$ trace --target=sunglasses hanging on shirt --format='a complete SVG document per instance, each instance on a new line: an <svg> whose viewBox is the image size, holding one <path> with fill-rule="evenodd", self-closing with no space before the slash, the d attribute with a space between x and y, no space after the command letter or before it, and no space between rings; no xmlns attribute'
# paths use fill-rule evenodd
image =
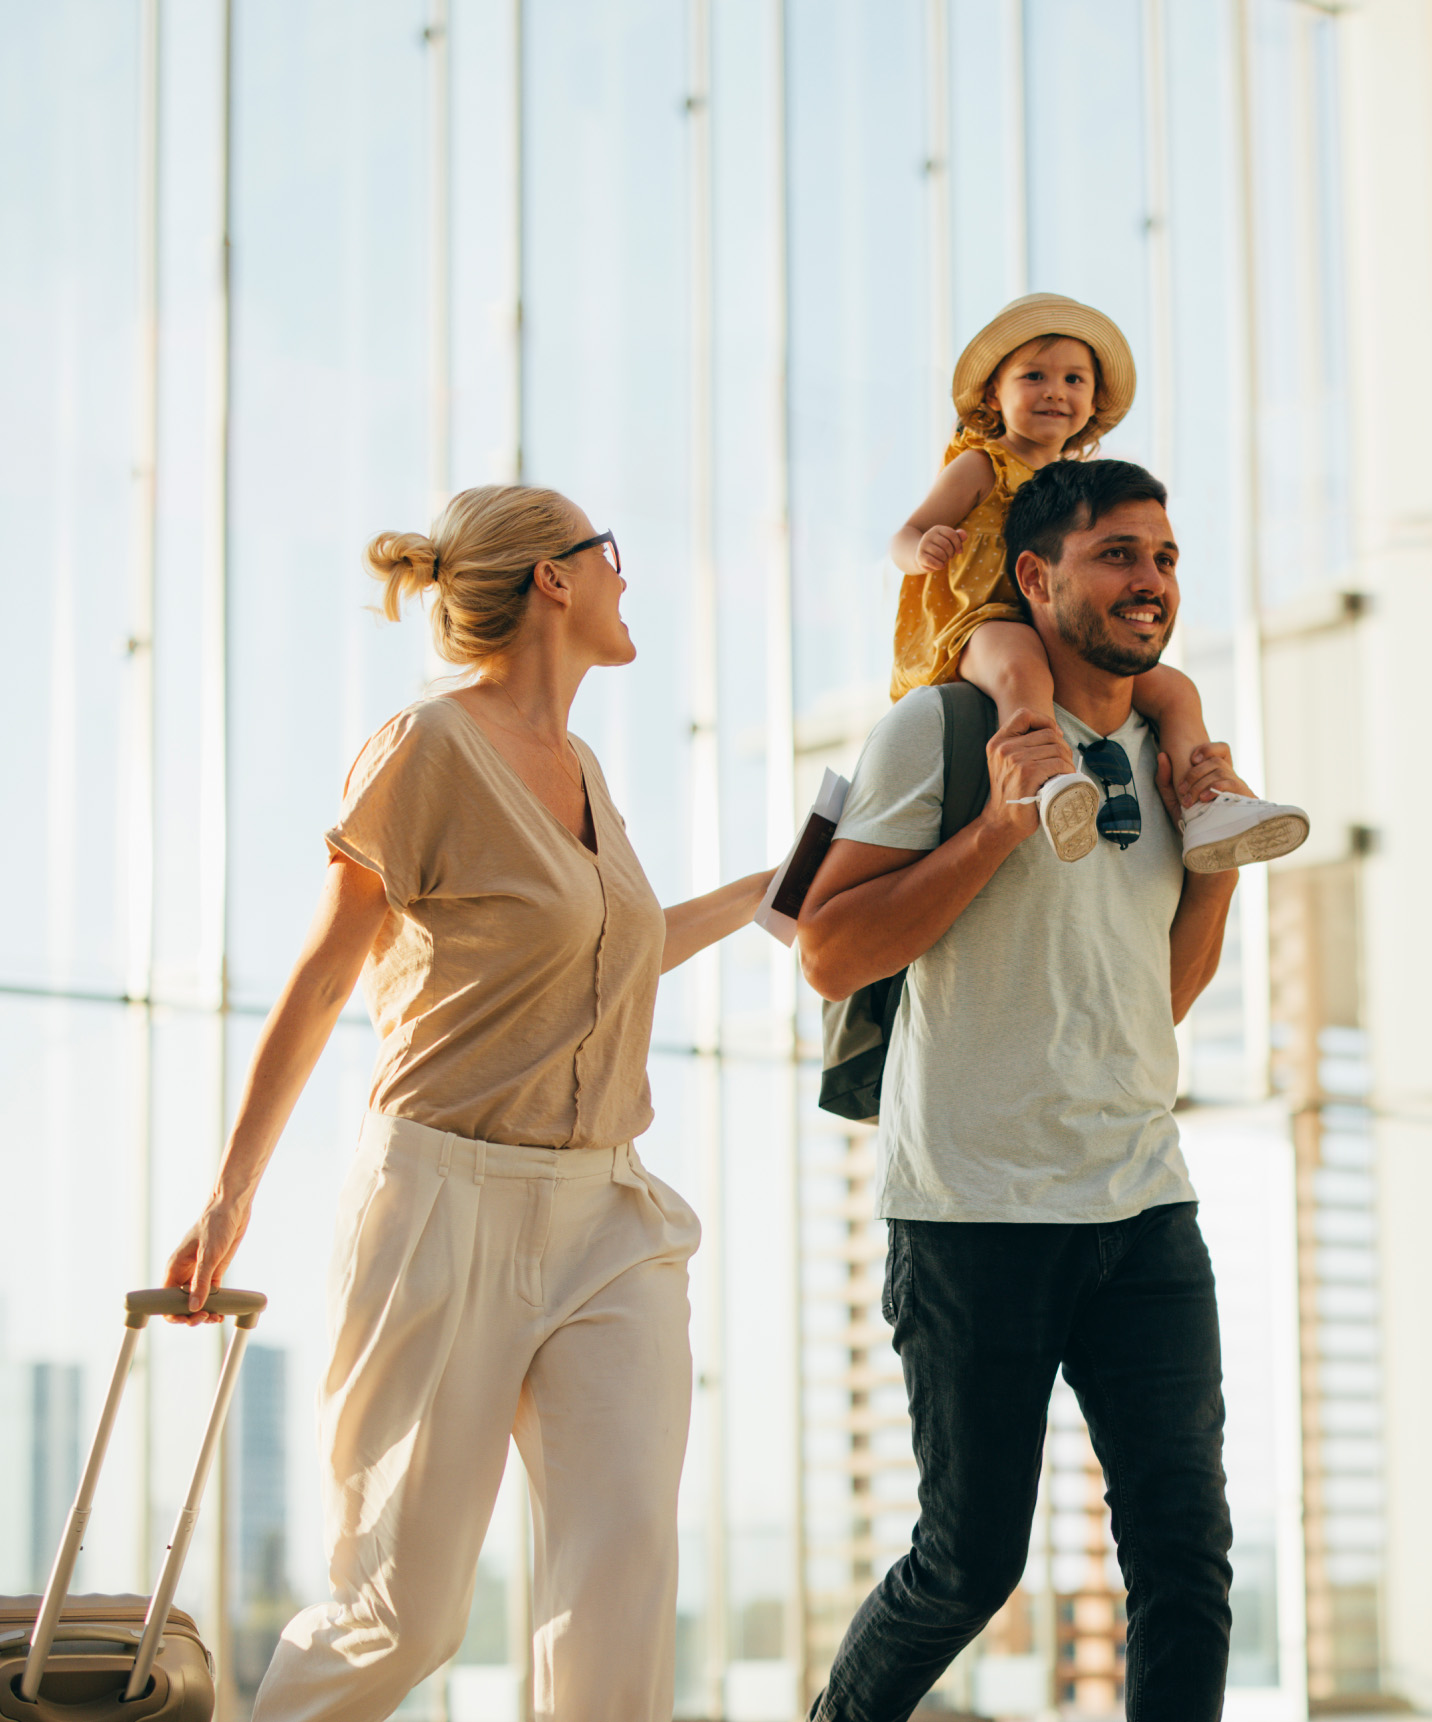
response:
<svg viewBox="0 0 1432 1722"><path fill-rule="evenodd" d="M1100 837L1117 844L1123 851L1141 835L1141 813L1136 793L1125 792L1124 785L1132 792L1134 785L1133 771L1127 753L1118 742L1105 738L1079 748L1086 771L1102 784L1107 798L1095 817Z"/></svg>

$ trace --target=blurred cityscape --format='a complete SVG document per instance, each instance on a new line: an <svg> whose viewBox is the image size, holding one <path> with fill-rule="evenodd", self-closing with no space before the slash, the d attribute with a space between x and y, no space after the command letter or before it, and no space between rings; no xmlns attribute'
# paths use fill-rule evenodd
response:
<svg viewBox="0 0 1432 1722"><path fill-rule="evenodd" d="M1432 1383L1425 1324L1432 1301L1432 1093L1423 977L1432 967L1432 808L1421 792L1421 644L1432 628L1432 476L1408 416L1432 395L1432 7L1418 0L55 0L0 0L1 522L11 561L0 699L12 745L0 783L10 914L0 932L0 1133L7 1240L0 1262L0 1591L43 1584L118 1341L121 1292L155 1278L205 1196L253 1040L303 936L344 771L368 734L440 674L421 623L377 624L359 552L376 529L423 527L454 488L522 478L562 488L621 540L637 664L590 680L577 710L659 894L669 902L780 856L826 765L847 770L884 700L895 583L883 546L927 486L950 427L949 380L958 349L1011 296L1046 288L1098 304L1126 329L1140 370L1137 406L1103 448L1165 477L1184 560L1178 655L1254 786L1311 810L1313 839L1285 864L1244 874L1220 974L1183 1029L1180 1116L1223 1309L1235 1578L1228 1722L1432 1708ZM885 1233L873 1214L874 1137L815 1108L820 1013L787 952L753 929L663 982L651 1067L657 1120L640 1151L703 1215L692 1293L698 1388L683 1493L677 1716L687 1722L787 1722L805 1711L856 1603L907 1543L916 1505L902 1382L878 1304ZM284 1136L232 1278L270 1293L180 1595L220 1659L220 1722L242 1722L283 1621L326 1591L312 1419L330 1216L365 1103L374 1037L351 1005ZM1019 1719L1122 1714L1123 1602L1098 1470L1072 1393L1057 1386L1032 1549L1020 1589L927 1699L928 1713ZM155 1326L142 1347L76 1580L80 1589L148 1589L184 1489L218 1362L214 1337ZM466 1643L403 1708L411 1722L524 1722L530 1711L527 1501L514 1461L479 1569Z"/></svg>

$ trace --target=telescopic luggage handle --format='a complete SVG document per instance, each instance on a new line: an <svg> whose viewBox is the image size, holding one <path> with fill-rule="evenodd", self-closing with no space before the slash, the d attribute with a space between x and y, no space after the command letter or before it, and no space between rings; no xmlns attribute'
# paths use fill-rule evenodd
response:
<svg viewBox="0 0 1432 1722"><path fill-rule="evenodd" d="M188 1315L188 1292L177 1287L133 1291L125 1296L126 1330L93 1442L36 1621L20 1687L21 1696L32 1703L37 1696L48 1655L56 1633L86 1529L100 1473L141 1331L153 1315ZM236 1330L227 1348L188 1494L178 1516L165 1559L147 1614L124 1699L133 1701L146 1690L194 1530L202 1498L252 1328L268 1302L263 1293L216 1287L210 1293L202 1312L236 1317Z"/></svg>
<svg viewBox="0 0 1432 1722"><path fill-rule="evenodd" d="M126 1326L141 1330L152 1316L173 1316L190 1314L188 1293L182 1286L131 1291L125 1296ZM266 1295L256 1292L216 1287L211 1290L201 1313L235 1316L238 1328L251 1329L267 1305Z"/></svg>

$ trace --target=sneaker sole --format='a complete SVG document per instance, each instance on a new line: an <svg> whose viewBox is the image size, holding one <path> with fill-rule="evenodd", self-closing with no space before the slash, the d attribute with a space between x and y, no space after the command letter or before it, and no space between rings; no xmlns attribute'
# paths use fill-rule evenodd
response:
<svg viewBox="0 0 1432 1722"><path fill-rule="evenodd" d="M1050 803L1045 814L1044 825L1057 858L1063 862L1076 861L1090 852L1098 842L1097 817L1100 793L1091 780L1065 788Z"/></svg>
<svg viewBox="0 0 1432 1722"><path fill-rule="evenodd" d="M1308 838L1309 826L1306 820L1295 815L1280 815L1237 835L1196 847L1184 856L1184 865L1190 872L1210 873L1268 861L1281 857L1297 849Z"/></svg>

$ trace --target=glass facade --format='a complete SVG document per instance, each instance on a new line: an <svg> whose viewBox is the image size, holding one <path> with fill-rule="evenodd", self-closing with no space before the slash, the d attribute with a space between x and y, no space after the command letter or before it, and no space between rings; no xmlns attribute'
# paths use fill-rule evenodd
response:
<svg viewBox="0 0 1432 1722"><path fill-rule="evenodd" d="M321 834L361 741L438 673L421 621L379 624L359 553L373 531L424 526L453 488L516 478L557 486L621 538L636 666L588 679L573 724L593 744L658 893L670 902L781 854L825 764L847 768L884 703L896 577L883 551L939 465L954 353L1009 297L1041 289L1092 300L1125 327L1141 374L1137 406L1103 450L1158 469L1184 549L1183 661L1256 782L1261 731L1256 612L1341 577L1349 546L1335 17L1279 0L273 0L0 0L3 449L0 500L12 569L0 691L10 736L0 866L15 913L0 934L0 1129L10 1241L0 1266L1 1448L25 1483L0 1539L0 1591L36 1586L117 1340L117 1294L155 1276L204 1197L252 1043L300 941L326 860ZM658 1118L641 1151L703 1214L692 1301L698 1388L682 1505L678 1716L780 1722L810 1698L854 1603L908 1540L914 1490L898 1371L878 1309L882 1232L870 1212L871 1140L815 1109L820 1013L788 953L752 928L663 982L651 1068ZM1228 1314L1229 1478L1238 1521L1232 1716L1298 1714L1304 1657L1293 1147L1283 1114L1267 1111L1267 888L1246 880L1222 968L1185 1035L1188 1139ZM373 1034L350 1005L270 1169L237 1276L273 1298L181 1594L220 1650L227 1718L242 1716L284 1609L324 1593L310 1410L320 1364L327 1221L364 1105ZM1118 1702L1123 1609L1076 1408L1061 1396L1025 1585L939 1688L945 1707L1009 1715ZM153 1332L107 1470L79 1580L84 1589L142 1589L175 1513L217 1357L212 1335ZM454 1721L524 1714L525 1507L514 1465L482 1564L468 1642L408 1710ZM1375 1594L1378 1486L1328 1474L1346 1502L1333 1570Z"/></svg>

